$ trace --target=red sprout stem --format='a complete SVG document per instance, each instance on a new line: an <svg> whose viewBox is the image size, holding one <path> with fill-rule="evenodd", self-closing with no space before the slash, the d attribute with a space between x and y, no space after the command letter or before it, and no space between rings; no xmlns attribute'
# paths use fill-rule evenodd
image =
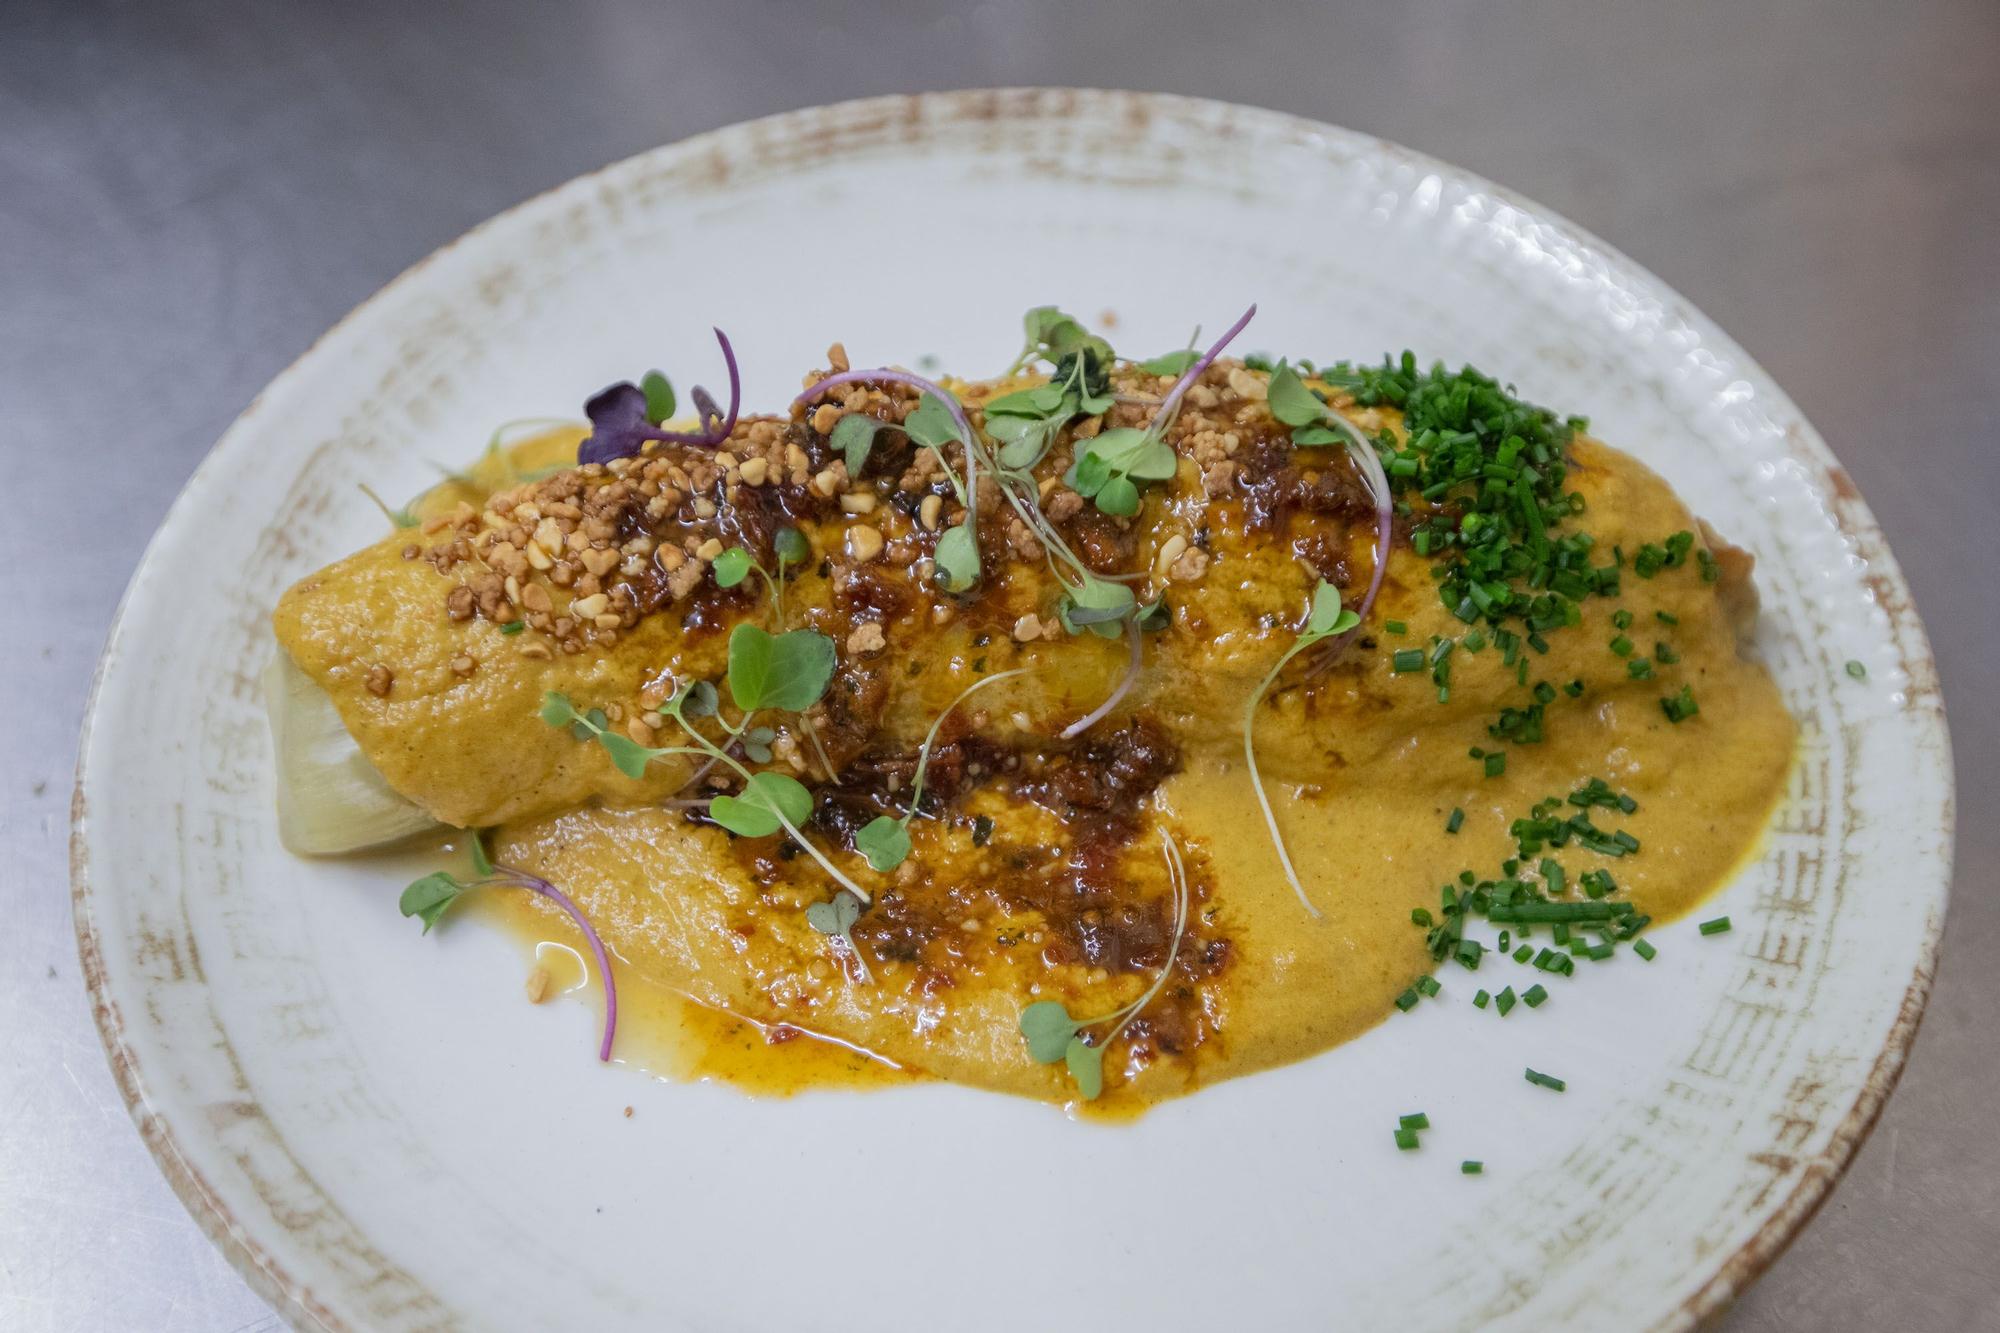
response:
<svg viewBox="0 0 2000 1333"><path fill-rule="evenodd" d="M1128 618L1126 622L1126 635L1130 650L1127 668L1122 679L1109 696L1095 709L1059 733L1062 739L1074 739L1111 713L1136 683L1141 671L1143 659L1142 634L1134 618Z"/></svg>
<svg viewBox="0 0 2000 1333"><path fill-rule="evenodd" d="M740 372L730 341L720 328L712 328L724 356L730 386L729 407L726 415L718 422L710 419L707 411L703 410L702 429L696 432L667 432L649 433L648 438L666 442L716 447L728 440L738 419L741 397Z"/></svg>
<svg viewBox="0 0 2000 1333"><path fill-rule="evenodd" d="M1155 420L1170 422L1182 397L1221 353L1243 330L1256 314L1257 306L1253 303L1244 313L1206 353L1186 370L1163 401Z"/></svg>
<svg viewBox="0 0 2000 1333"><path fill-rule="evenodd" d="M508 866L494 865L495 876L552 901L570 917L583 934L595 958L601 976L605 1002L605 1017L599 1053L600 1061L609 1062L617 1020L616 991L608 953L596 930L581 910L570 897L547 880Z"/></svg>

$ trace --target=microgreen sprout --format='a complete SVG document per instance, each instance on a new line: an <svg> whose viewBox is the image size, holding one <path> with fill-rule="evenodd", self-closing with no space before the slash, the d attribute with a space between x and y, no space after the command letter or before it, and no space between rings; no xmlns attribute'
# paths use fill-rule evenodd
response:
<svg viewBox="0 0 2000 1333"><path fill-rule="evenodd" d="M1305 625L1297 639L1255 689L1246 704L1243 719L1244 752L1253 787L1271 839L1289 884L1308 913L1316 918L1321 915L1304 890L1292 862L1261 779L1254 750L1254 733L1257 707L1284 667L1297 655L1317 643L1349 631L1359 623L1359 617L1342 606L1338 589L1322 579L1316 586Z"/></svg>
<svg viewBox="0 0 2000 1333"><path fill-rule="evenodd" d="M1023 318L1025 341L1020 354L1003 374L1002 378L1011 377L1040 358L1059 364L1069 357L1090 354L1105 366L1113 360L1114 353L1106 340L1091 333L1081 322L1052 306L1031 308Z"/></svg>
<svg viewBox="0 0 2000 1333"><path fill-rule="evenodd" d="M770 732L750 726L753 715L765 708L801 714L819 701L831 680L836 654L831 638L803 628L775 635L742 622L732 630L728 645L728 685L740 717L733 725L720 717L718 692L710 682L694 682L682 689L659 710L675 719L692 743L684 746L647 747L611 729L601 709L580 713L569 698L553 691L545 696L540 715L549 726L568 727L583 740L595 740L627 777L642 777L649 762L668 756L704 757L733 771L744 784L740 793L711 798L708 811L717 824L740 836L759 837L783 831L831 877L865 905L870 894L840 870L800 829L813 810L810 790L786 773L749 770L731 750L768 754ZM718 745L692 723L712 716L728 735L727 745Z"/></svg>
<svg viewBox="0 0 2000 1333"><path fill-rule="evenodd" d="M912 847L907 827L920 810L924 794L926 773L940 732L949 715L976 692L1007 679L1027 674L1027 668L1017 668L982 678L966 688L941 711L930 727L920 748L907 811L900 817L879 815L858 832L855 845L875 871L885 873L896 868L909 854Z"/></svg>
<svg viewBox="0 0 2000 1333"><path fill-rule="evenodd" d="M605 1014L599 1053L600 1062L609 1060L617 1023L616 990L607 950L592 924L573 900L549 881L515 868L493 863L486 853L480 833L474 832L470 848L476 877L464 881L444 870L421 877L406 887L399 900L401 915L421 919L425 935L468 892L485 887L521 888L551 901L572 920L584 937L596 961L604 992Z"/></svg>
<svg viewBox="0 0 2000 1333"><path fill-rule="evenodd" d="M806 911L807 924L815 931L841 941L855 961L862 980L872 984L872 977L852 934L852 928L859 920L864 904L850 893L840 890L830 900L811 904Z"/></svg>
<svg viewBox="0 0 2000 1333"><path fill-rule="evenodd" d="M626 381L606 387L586 403L585 410L594 430L578 449L578 464L600 464L639 453L647 442L658 441L714 448L727 440L735 428L741 400L740 372L728 337L719 328L712 330L722 351L730 384L730 401L726 414L704 388L696 387L692 394L697 410L699 430L688 432L667 431L662 424L676 407L671 385L657 370L646 375L642 386Z"/></svg>
<svg viewBox="0 0 2000 1333"><path fill-rule="evenodd" d="M1140 511L1139 481L1170 481L1178 466L1178 456L1164 438L1176 420L1183 395L1257 313L1254 303L1208 351L1188 364L1146 428L1115 427L1079 443L1075 461L1064 477L1065 484L1095 503L1100 512L1126 518Z"/></svg>
<svg viewBox="0 0 2000 1333"><path fill-rule="evenodd" d="M1174 919L1168 956L1157 977L1138 999L1098 1018L1072 1018L1066 1005L1056 1000L1037 1001L1024 1008L1018 1026L1033 1059L1043 1064L1064 1063L1084 1100L1096 1100L1103 1088L1102 1056L1106 1048L1150 1004L1164 986L1174 967L1185 933L1191 897L1181 850L1172 834L1163 830L1162 837L1173 900ZM1086 1040L1086 1030L1112 1024L1098 1040Z"/></svg>
<svg viewBox="0 0 2000 1333"><path fill-rule="evenodd" d="M1370 581L1356 616L1365 622L1381 590L1390 549L1393 511L1390 483L1376 450L1349 421L1310 390L1288 364L1280 363L1271 375L1268 388L1269 409L1278 420L1291 427L1294 446L1309 447L1333 444L1343 444L1375 503L1377 521L1373 567Z"/></svg>

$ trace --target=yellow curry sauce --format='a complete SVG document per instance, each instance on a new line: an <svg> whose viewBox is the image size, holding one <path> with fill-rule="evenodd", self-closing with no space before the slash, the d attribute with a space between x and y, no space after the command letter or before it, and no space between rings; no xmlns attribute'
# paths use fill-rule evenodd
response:
<svg viewBox="0 0 2000 1333"><path fill-rule="evenodd" d="M1709 538L1658 476L1581 434L1568 442L1568 481L1601 563L1687 532L1680 559L1590 598L1536 650L1474 649L1400 522L1381 596L1351 642L1300 656L1256 707L1256 758L1313 916L1288 885L1248 779L1241 723L1253 690L1295 640L1315 583L1326 579L1356 604L1373 566L1373 510L1340 450L1297 448L1264 406L1265 376L1218 361L1166 435L1180 467L1123 520L1078 503L1063 481L1092 424L1065 427L1037 473L1043 511L1095 571L1144 571L1138 601L1164 596L1168 623L1143 637L1143 668L1114 712L1074 741L1058 734L1105 699L1127 672L1127 643L1061 628L1046 554L1001 505L980 510L983 585L966 597L939 593L928 565L940 533L964 513L936 453L906 448L851 478L828 445L839 416L859 411L897 421L915 402L893 386L861 387L789 418L745 420L718 456L673 446L648 452L658 485L616 513L585 498L645 474L640 460L523 483L522 473L573 457L577 429L527 441L424 500L421 524L302 581L277 608L277 633L391 785L447 824L488 828L493 858L564 886L619 961L619 1057L682 1076L718 1077L761 1091L926 1075L1056 1101L1076 1095L1065 1067L1032 1059L1018 1027L1026 1003L1055 998L1079 1019L1111 1013L1165 982L1106 1048L1104 1109L1124 1110L1326 1049L1374 1025L1435 961L1412 910L1440 911L1440 888L1466 871L1491 881L1519 851L1512 824L1596 778L1636 808L1592 812L1639 844L1631 855L1557 851L1571 894L1586 871L1612 874L1617 899L1660 921L1690 910L1754 845L1785 780L1794 728L1766 671L1741 653L1755 607L1747 557ZM663 702L691 680L721 678L732 625L779 627L762 578L721 590L708 571L725 539L760 556L781 523L805 535L813 554L786 581L784 623L830 636L840 661L825 699L805 716L772 717L774 765L816 785L811 835L873 900L851 931L859 957L806 921L835 884L785 836L736 837L708 820L687 791L700 757L660 756L637 781L536 711L554 689L648 746L676 743ZM970 684L1019 668L944 718L908 859L880 875L850 850L861 822L901 808L922 737ZM527 939L581 944L567 918L529 894L490 894L481 909ZM1533 744L1495 739L1490 726L1539 684L1555 690ZM1401 414L1314 382L1356 426L1402 437ZM1188 926L1176 946L1165 836L1186 853ZM1558 980L1488 953L1478 986ZM1174 380L1121 366L1112 382L1135 400L1164 393ZM952 387L971 410L1034 379ZM1140 402L1112 407L1103 428L1146 425L1152 409ZM1446 699L1429 668L1439 640L1455 640ZM1685 686L1700 710L1677 721L1661 703ZM561 615L618 586L596 616Z"/></svg>

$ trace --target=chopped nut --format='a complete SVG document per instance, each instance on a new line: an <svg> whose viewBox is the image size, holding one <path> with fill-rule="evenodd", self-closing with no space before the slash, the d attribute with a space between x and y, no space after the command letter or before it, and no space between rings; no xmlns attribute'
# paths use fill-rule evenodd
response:
<svg viewBox="0 0 2000 1333"><path fill-rule="evenodd" d="M526 549L526 557L530 565L536 570L547 571L551 569L554 563L551 557L537 544L530 543Z"/></svg>
<svg viewBox="0 0 2000 1333"><path fill-rule="evenodd" d="M1019 642L1030 642L1040 637L1042 633L1042 624L1039 617L1032 612L1022 616L1015 622L1012 633L1014 639Z"/></svg>
<svg viewBox="0 0 2000 1333"><path fill-rule="evenodd" d="M1245 400L1258 401L1267 398L1268 390L1264 381L1245 369L1241 368L1232 368L1228 374L1227 382L1231 391Z"/></svg>
<svg viewBox="0 0 2000 1333"><path fill-rule="evenodd" d="M717 511L715 504L706 497L701 497L694 500L692 507L693 512L697 518L706 519L714 517Z"/></svg>
<svg viewBox="0 0 2000 1333"><path fill-rule="evenodd" d="M654 726L639 717L633 717L625 723L625 730L630 739L643 746L651 746L655 739Z"/></svg>
<svg viewBox="0 0 2000 1333"><path fill-rule="evenodd" d="M843 373L850 369L850 365L847 353L843 343L836 341L828 347L826 354L829 367L836 373Z"/></svg>
<svg viewBox="0 0 2000 1333"><path fill-rule="evenodd" d="M461 654L452 659L449 664L451 671L455 674L462 677L471 675L477 668L477 660L468 654Z"/></svg>
<svg viewBox="0 0 2000 1333"><path fill-rule="evenodd" d="M820 471L812 478L812 488L824 497L830 497L835 494L840 482L840 474L830 467Z"/></svg>
<svg viewBox="0 0 2000 1333"><path fill-rule="evenodd" d="M886 645L883 628L879 622L869 621L856 626L848 637L846 643L848 654L857 656L882 651Z"/></svg>
<svg viewBox="0 0 2000 1333"><path fill-rule="evenodd" d="M881 552L885 544L883 535L876 527L858 523L847 531L847 551L852 559L863 563L874 560Z"/></svg>
<svg viewBox="0 0 2000 1333"><path fill-rule="evenodd" d="M696 548L695 554L701 559L712 562L723 553L724 548L722 542L717 538L709 538Z"/></svg>
<svg viewBox="0 0 2000 1333"><path fill-rule="evenodd" d="M877 503L876 496L871 492L862 491L860 492L849 492L841 496L840 503L843 512L857 515L871 513L875 510Z"/></svg>
<svg viewBox="0 0 2000 1333"><path fill-rule="evenodd" d="M393 687L394 675L385 665L378 663L371 667L365 678L365 685L369 692L378 697L386 697Z"/></svg>
<svg viewBox="0 0 2000 1333"><path fill-rule="evenodd" d="M1189 547L1169 569L1169 577L1176 581L1187 582L1198 581L1205 575L1210 561L1209 553L1199 548Z"/></svg>
<svg viewBox="0 0 2000 1333"><path fill-rule="evenodd" d="M753 487L763 485L768 478L770 466L769 460L761 456L746 459L740 467L740 475L743 482Z"/></svg>
<svg viewBox="0 0 2000 1333"><path fill-rule="evenodd" d="M532 968L526 979L525 992L530 1003L539 1004L547 997L551 984L551 977L546 968L538 965Z"/></svg>
<svg viewBox="0 0 2000 1333"><path fill-rule="evenodd" d="M1189 543L1184 535L1176 533L1167 538L1160 547L1153 562L1155 572L1163 572L1175 563L1188 548Z"/></svg>
<svg viewBox="0 0 2000 1333"><path fill-rule="evenodd" d="M572 614L582 618L593 618L603 613L609 605L608 595L600 592L580 598L573 602L570 609Z"/></svg>
<svg viewBox="0 0 2000 1333"><path fill-rule="evenodd" d="M919 508L919 522L927 530L936 530L943 505L943 498L935 493L927 496L921 501Z"/></svg>
<svg viewBox="0 0 2000 1333"><path fill-rule="evenodd" d="M475 595L469 586L459 585L447 595L446 608L451 619L455 621L467 621L474 615L476 607Z"/></svg>
<svg viewBox="0 0 2000 1333"><path fill-rule="evenodd" d="M815 409L811 418L812 428L821 434L829 434L843 415L838 407L830 403L824 403Z"/></svg>

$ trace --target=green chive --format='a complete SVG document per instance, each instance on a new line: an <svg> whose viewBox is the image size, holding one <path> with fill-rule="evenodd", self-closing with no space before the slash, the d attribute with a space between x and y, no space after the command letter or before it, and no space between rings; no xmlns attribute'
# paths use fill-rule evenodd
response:
<svg viewBox="0 0 2000 1333"><path fill-rule="evenodd" d="M1704 936L1710 936L1729 932L1732 928L1730 918L1726 915L1700 923L1698 930Z"/></svg>
<svg viewBox="0 0 2000 1333"><path fill-rule="evenodd" d="M1411 909L1411 920L1413 925L1428 928L1434 924L1432 915L1426 908L1419 907Z"/></svg>
<svg viewBox="0 0 2000 1333"><path fill-rule="evenodd" d="M500 632L507 635L515 635L524 631L526 627L525 622L521 620L516 620L500 625Z"/></svg>
<svg viewBox="0 0 2000 1333"><path fill-rule="evenodd" d="M1414 989L1406 989L1406 991L1399 995L1394 1002L1396 1007L1402 1011L1407 1012L1416 1006L1420 998Z"/></svg>
<svg viewBox="0 0 2000 1333"><path fill-rule="evenodd" d="M1633 941L1633 949L1636 954L1646 961L1652 961L1656 955L1657 949L1647 940L1642 938Z"/></svg>
<svg viewBox="0 0 2000 1333"><path fill-rule="evenodd" d="M1392 670L1396 673L1401 674L1423 670L1426 663L1422 649L1399 649L1392 656Z"/></svg>
<svg viewBox="0 0 2000 1333"><path fill-rule="evenodd" d="M1496 998L1496 1008L1502 1017L1506 1016L1515 1005L1517 1001L1517 996L1511 986L1503 989Z"/></svg>
<svg viewBox="0 0 2000 1333"><path fill-rule="evenodd" d="M1529 1067L1525 1071L1526 1082L1558 1092L1564 1091L1566 1087L1565 1081L1559 1078L1536 1071Z"/></svg>
<svg viewBox="0 0 2000 1333"><path fill-rule="evenodd" d="M1462 826L1464 817L1463 809L1455 807L1452 811L1446 823L1446 833L1451 834L1456 834Z"/></svg>
<svg viewBox="0 0 2000 1333"><path fill-rule="evenodd" d="M1434 997L1440 992L1441 986L1434 976L1426 975L1418 980L1415 984L1415 989L1425 996Z"/></svg>
<svg viewBox="0 0 2000 1333"><path fill-rule="evenodd" d="M1483 1161L1467 1159L1461 1162L1460 1167L1461 1175L1479 1175L1483 1173Z"/></svg>
<svg viewBox="0 0 2000 1333"><path fill-rule="evenodd" d="M1527 944L1522 944L1513 952L1512 957L1517 963L1526 962L1534 953L1533 947Z"/></svg>
<svg viewBox="0 0 2000 1333"><path fill-rule="evenodd" d="M1394 1132L1394 1141L1398 1149L1405 1151L1414 1150L1419 1146L1417 1132L1409 1128L1398 1127Z"/></svg>
<svg viewBox="0 0 2000 1333"><path fill-rule="evenodd" d="M1391 634L1400 635L1407 633L1407 626L1405 622L1398 620L1385 620L1384 625L1385 631Z"/></svg>
<svg viewBox="0 0 2000 1333"><path fill-rule="evenodd" d="M1858 660L1849 659L1845 664L1845 671L1847 675L1856 680L1865 680L1867 676L1866 666Z"/></svg>
<svg viewBox="0 0 2000 1333"><path fill-rule="evenodd" d="M1524 1004L1531 1008L1538 1008L1548 997L1548 993L1544 987L1538 983L1522 994L1521 999Z"/></svg>
<svg viewBox="0 0 2000 1333"><path fill-rule="evenodd" d="M1417 1130L1424 1130L1431 1127L1426 1113L1421 1112L1400 1116L1398 1125L1402 1128Z"/></svg>
<svg viewBox="0 0 2000 1333"><path fill-rule="evenodd" d="M1483 763L1484 773L1487 778L1492 778L1504 775L1506 768L1506 752L1495 751L1483 755Z"/></svg>
<svg viewBox="0 0 2000 1333"><path fill-rule="evenodd" d="M1476 1008L1483 1009L1487 1008L1491 998L1490 993L1484 989L1479 989L1473 998L1473 1003Z"/></svg>
<svg viewBox="0 0 2000 1333"><path fill-rule="evenodd" d="M1630 638L1621 634L1611 640L1609 646L1611 652L1620 657L1630 657L1634 650L1634 646Z"/></svg>

